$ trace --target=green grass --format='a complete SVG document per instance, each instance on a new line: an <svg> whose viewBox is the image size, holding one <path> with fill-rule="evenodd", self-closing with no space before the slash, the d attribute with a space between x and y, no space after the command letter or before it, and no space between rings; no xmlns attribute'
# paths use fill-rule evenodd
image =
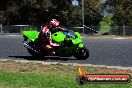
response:
<svg viewBox="0 0 132 88"><path fill-rule="evenodd" d="M0 88L132 88L132 83L124 84L89 84L81 85L77 84L76 79L77 74L78 70L78 66L74 66L70 65L67 66L59 64L55 65L43 65L39 63L23 63L11 61L3 61L5 62L0 62ZM131 75L132 71L130 70L122 70L109 68L101 67L94 67L90 66L88 67L84 67L85 71L86 69L87 73L90 73L94 74L96 73L101 74L106 73L104 74L115 73L122 73L126 74L126 73Z"/></svg>
<svg viewBox="0 0 132 88"><path fill-rule="evenodd" d="M132 88L132 83L128 84L93 84L79 85L76 83L75 76L70 74L62 75L54 73L42 73L44 74L36 73L22 73L6 72L0 72L0 87L7 88L7 87L12 88L26 88L24 87L31 88Z"/></svg>

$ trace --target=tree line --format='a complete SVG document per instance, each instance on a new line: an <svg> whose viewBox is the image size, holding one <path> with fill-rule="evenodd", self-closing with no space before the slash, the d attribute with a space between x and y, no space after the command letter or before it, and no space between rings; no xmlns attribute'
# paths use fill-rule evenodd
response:
<svg viewBox="0 0 132 88"><path fill-rule="evenodd" d="M44 25L48 23L51 18L55 18L59 20L62 26L69 27L78 26L82 26L82 3L81 1L83 0L76 0L78 1L78 5L74 5L72 2L74 1L72 0L1 0L0 3L0 24L7 25L21 24L40 25ZM85 24L87 26L99 26L99 23L105 19L106 22L107 17L109 14L112 15L112 19L111 17L112 23L109 25L114 26L120 26L124 25L128 26L132 26L132 0L105 0L105 2L101 2L101 0L84 0L84 4L85 10L84 8Z"/></svg>
<svg viewBox="0 0 132 88"><path fill-rule="evenodd" d="M78 5L74 5L72 4L72 0L1 0L0 7L0 23L1 23L5 25L20 24L40 24L38 25L46 24L51 18L55 18L59 20L62 24L62 25L67 26L80 26L82 25L81 8L81 2L80 0ZM99 0L93 0L93 2L89 0L85 2L85 15L86 19L85 20L87 25L97 25L100 20L100 18L98 19L95 18L102 15L96 10L96 9L93 4L93 3L97 4ZM94 2L95 1L97 2Z"/></svg>

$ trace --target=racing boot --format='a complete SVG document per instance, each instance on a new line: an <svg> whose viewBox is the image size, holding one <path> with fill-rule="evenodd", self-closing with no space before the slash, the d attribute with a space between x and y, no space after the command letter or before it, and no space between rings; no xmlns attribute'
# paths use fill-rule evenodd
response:
<svg viewBox="0 0 132 88"><path fill-rule="evenodd" d="M55 54L55 52L52 46L50 45L46 45L47 50L47 54L50 56L54 56Z"/></svg>

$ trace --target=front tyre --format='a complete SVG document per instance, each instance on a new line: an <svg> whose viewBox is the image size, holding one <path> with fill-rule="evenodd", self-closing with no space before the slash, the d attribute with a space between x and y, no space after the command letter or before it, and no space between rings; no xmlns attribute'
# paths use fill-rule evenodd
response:
<svg viewBox="0 0 132 88"><path fill-rule="evenodd" d="M75 52L74 55L74 57L80 60L86 60L89 56L89 51L85 46L81 49L80 50L79 52Z"/></svg>

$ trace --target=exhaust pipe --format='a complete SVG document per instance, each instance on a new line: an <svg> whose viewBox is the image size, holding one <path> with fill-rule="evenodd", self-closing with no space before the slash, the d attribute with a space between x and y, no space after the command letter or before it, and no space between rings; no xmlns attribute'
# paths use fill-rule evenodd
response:
<svg viewBox="0 0 132 88"><path fill-rule="evenodd" d="M34 49L26 43L23 43L24 47L25 47L32 50L37 53L40 53L38 51Z"/></svg>

